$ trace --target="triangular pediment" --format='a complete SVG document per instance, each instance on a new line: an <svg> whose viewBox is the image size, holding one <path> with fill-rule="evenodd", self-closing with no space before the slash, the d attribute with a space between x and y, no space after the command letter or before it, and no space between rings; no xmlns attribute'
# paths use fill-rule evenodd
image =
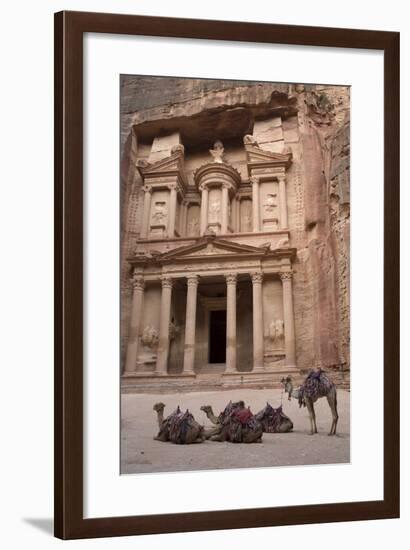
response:
<svg viewBox="0 0 410 550"><path fill-rule="evenodd" d="M288 167L290 164L292 156L292 152L286 153L278 153L265 150L261 149L260 147L247 145L249 146L246 146L248 163L253 164L269 164L279 166L283 166Z"/></svg>
<svg viewBox="0 0 410 550"><path fill-rule="evenodd" d="M223 239L205 237L198 240L195 244L178 248L163 254L157 260L184 260L204 257L208 258L212 257L231 256L246 256L253 255L260 256L266 253L266 249L264 248L230 242Z"/></svg>
<svg viewBox="0 0 410 550"><path fill-rule="evenodd" d="M158 174L162 174L172 172L179 172L183 171L183 158L180 153L176 152L170 156L148 165L142 168L142 172L144 176L150 175L153 176Z"/></svg>

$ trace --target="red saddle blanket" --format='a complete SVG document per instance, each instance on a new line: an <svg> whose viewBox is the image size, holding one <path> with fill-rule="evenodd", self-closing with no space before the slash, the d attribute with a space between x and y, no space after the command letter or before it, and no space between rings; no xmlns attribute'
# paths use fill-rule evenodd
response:
<svg viewBox="0 0 410 550"><path fill-rule="evenodd" d="M246 408L242 409L233 410L232 417L239 421L242 425L246 425L248 422L253 416L250 410Z"/></svg>

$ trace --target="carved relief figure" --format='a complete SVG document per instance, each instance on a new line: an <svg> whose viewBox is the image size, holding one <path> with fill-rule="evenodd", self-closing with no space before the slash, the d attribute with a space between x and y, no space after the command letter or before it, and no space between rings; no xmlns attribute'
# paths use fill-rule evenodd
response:
<svg viewBox="0 0 410 550"><path fill-rule="evenodd" d="M250 202L246 200L242 202L243 206L241 210L241 231L247 232L252 231L252 218Z"/></svg>
<svg viewBox="0 0 410 550"><path fill-rule="evenodd" d="M284 321L281 319L275 319L277 320L272 320L269 326L269 336L273 343L279 343L284 337Z"/></svg>
<svg viewBox="0 0 410 550"><path fill-rule="evenodd" d="M141 337L141 342L142 342L144 346L151 348L151 349L156 347L158 343L159 335L157 331L152 327L152 326L148 325L144 328L144 330Z"/></svg>
<svg viewBox="0 0 410 550"><path fill-rule="evenodd" d="M216 140L218 141L215 141L213 149L210 149L209 151L213 158L215 162L219 163L223 163L224 161L223 157L224 149L222 142L220 140Z"/></svg>
<svg viewBox="0 0 410 550"><path fill-rule="evenodd" d="M192 219L188 224L188 236L197 236L199 233L199 223L197 219Z"/></svg>
<svg viewBox="0 0 410 550"><path fill-rule="evenodd" d="M277 206L277 204L276 200L277 194L275 193L267 193L265 201L263 205L266 213L271 213L274 211Z"/></svg>
<svg viewBox="0 0 410 550"><path fill-rule="evenodd" d="M216 200L211 203L209 210L209 221L210 223L214 222L217 222L219 218L220 206L220 202Z"/></svg>
<svg viewBox="0 0 410 550"><path fill-rule="evenodd" d="M167 217L167 210L166 203L164 202L156 202L154 206L154 211L152 217L153 221L157 224L164 224Z"/></svg>

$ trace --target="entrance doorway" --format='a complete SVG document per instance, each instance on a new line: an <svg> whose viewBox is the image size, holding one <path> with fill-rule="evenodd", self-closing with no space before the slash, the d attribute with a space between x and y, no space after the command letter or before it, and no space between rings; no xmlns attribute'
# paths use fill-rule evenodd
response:
<svg viewBox="0 0 410 550"><path fill-rule="evenodd" d="M226 363L226 310L218 310L216 311L210 311L209 324L210 322L209 331L209 363Z"/></svg>

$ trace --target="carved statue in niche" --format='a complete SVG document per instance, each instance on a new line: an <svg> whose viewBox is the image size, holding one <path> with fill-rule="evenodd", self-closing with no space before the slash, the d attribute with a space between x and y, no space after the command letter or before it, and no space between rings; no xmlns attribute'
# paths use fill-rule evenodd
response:
<svg viewBox="0 0 410 550"><path fill-rule="evenodd" d="M278 318L279 319L272 320L269 326L269 336L272 341L273 342L277 344L281 342L283 340L284 336L284 322L283 320Z"/></svg>
<svg viewBox="0 0 410 550"><path fill-rule="evenodd" d="M197 219L195 218L194 217L188 224L188 236L197 236L199 233L199 223Z"/></svg>
<svg viewBox="0 0 410 550"><path fill-rule="evenodd" d="M246 232L252 231L252 217L250 203L249 201L243 201L242 203L241 216L241 231Z"/></svg>
<svg viewBox="0 0 410 550"><path fill-rule="evenodd" d="M224 148L222 143L220 140L216 140L218 141L215 141L213 149L210 149L209 151L213 158L215 163L223 163L224 161L223 155L224 151Z"/></svg>
<svg viewBox="0 0 410 550"><path fill-rule="evenodd" d="M217 222L219 218L220 206L220 205L219 201L215 200L211 203L209 210L209 221L210 223Z"/></svg>
<svg viewBox="0 0 410 550"><path fill-rule="evenodd" d="M263 203L264 208L267 213L272 213L275 209L277 207L277 203L276 199L277 195L276 193L268 193L265 200L264 205Z"/></svg>
<svg viewBox="0 0 410 550"><path fill-rule="evenodd" d="M152 216L153 221L157 224L164 224L167 217L167 210L166 203L164 202L155 202L153 215Z"/></svg>
<svg viewBox="0 0 410 550"><path fill-rule="evenodd" d="M148 325L144 328L144 330L141 337L141 341L143 345L152 349L156 347L158 343L159 335L157 331L152 327L152 326Z"/></svg>

